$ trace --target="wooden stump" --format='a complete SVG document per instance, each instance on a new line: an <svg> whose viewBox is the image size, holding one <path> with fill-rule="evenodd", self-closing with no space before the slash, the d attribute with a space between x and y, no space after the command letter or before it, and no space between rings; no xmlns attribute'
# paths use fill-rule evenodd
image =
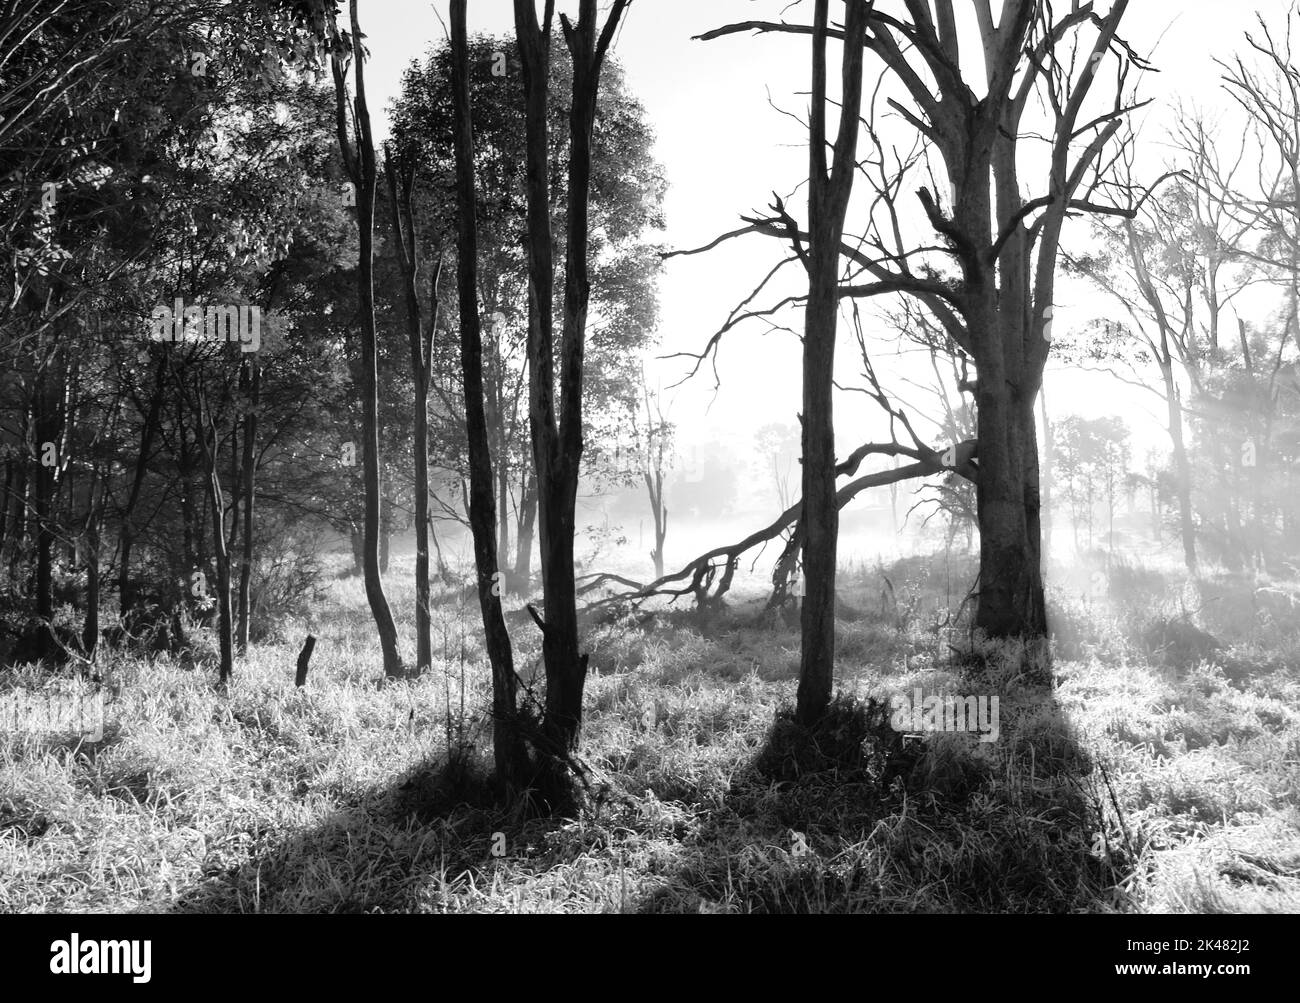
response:
<svg viewBox="0 0 1300 1003"><path fill-rule="evenodd" d="M309 669L309 662L313 652L316 639L313 635L308 635L298 658L295 686L301 688L305 683Z"/></svg>

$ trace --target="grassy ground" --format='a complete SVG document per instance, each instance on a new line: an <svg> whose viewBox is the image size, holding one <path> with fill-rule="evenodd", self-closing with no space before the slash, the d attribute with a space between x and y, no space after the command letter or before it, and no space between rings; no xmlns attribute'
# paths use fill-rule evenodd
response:
<svg viewBox="0 0 1300 1003"><path fill-rule="evenodd" d="M975 652L949 624L954 575L951 562L913 559L885 568L850 568L841 611L838 680L843 696L819 740L820 763L794 756L779 711L793 701L799 642L792 618L762 615L760 602L739 602L705 617L686 609L587 625L591 662L583 756L593 772L590 805L577 819L553 821L500 812L479 780L490 753L482 715L487 686L474 604L448 594L435 610L435 667L417 681L377 688L381 667L359 581L339 578L312 623L289 623L236 666L237 682L227 697L213 692L214 667L112 655L104 741L89 745L51 719L0 720L0 911L282 911L1195 912L1298 911L1300 900L1300 584L1212 580L1197 588L1168 573L1118 566L1100 581L1086 569L1054 577L1055 695L1020 687L1016 653L1004 647ZM900 746L864 709L867 701L920 687L926 692L1000 694L1000 740L942 733ZM59 684L31 667L0 671L0 696L35 707ZM307 688L291 685L298 644L309 629L320 637ZM516 618L517 663L526 680L537 670L536 630ZM394 568L396 605L409 610L408 568ZM958 664L981 664L980 675L963 679Z"/></svg>

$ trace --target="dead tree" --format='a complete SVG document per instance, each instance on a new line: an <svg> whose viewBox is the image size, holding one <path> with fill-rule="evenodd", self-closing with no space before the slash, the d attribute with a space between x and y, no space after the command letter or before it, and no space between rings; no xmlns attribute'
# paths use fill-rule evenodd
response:
<svg viewBox="0 0 1300 1003"><path fill-rule="evenodd" d="M549 744L568 751L577 747L588 658L579 651L574 558L575 507L583 448L583 365L589 297L588 232L593 130L601 70L615 34L631 0L614 0L603 27L598 29L597 0L580 0L577 25L561 14L563 34L572 57L573 79L569 116L568 196L563 321L560 339L559 405L557 410L553 308L555 282L551 221L550 181L552 169L548 122L550 49L555 0L546 0L540 24L534 0L514 0L515 23L525 91L527 228L526 240L530 284L528 345L530 430L538 485L541 564L545 613L541 624L547 687L543 731Z"/></svg>
<svg viewBox="0 0 1300 1003"><path fill-rule="evenodd" d="M827 164L827 55L829 0L816 0L812 52L812 100L809 135L810 163L808 209L808 246L801 255L809 282L803 344L802 482L803 510L797 533L802 539L804 599L801 605L801 663L795 719L807 727L817 721L830 703L833 685L838 525L833 420L834 362L839 309L840 247L855 176L863 77L863 46L868 8L867 0L847 0L843 33L842 88L838 133L834 141L833 164Z"/></svg>
<svg viewBox="0 0 1300 1003"><path fill-rule="evenodd" d="M596 601L589 608L625 603L637 603L656 597L680 598L691 595L697 602L716 603L728 592L741 558L750 551L780 538L800 525L803 506L801 501L791 506L772 522L735 543L714 548L692 560L679 570L644 585L617 575L601 574L584 577L580 593L585 594L612 582L631 589ZM891 443L868 443L859 447L834 469L837 477L854 476L867 456L880 455L910 458L915 462L855 478L837 490L834 503L840 510L865 490L950 471L974 483L979 477L976 443L972 440L959 443L942 451ZM788 544L786 554L799 552L797 542L793 548Z"/></svg>
<svg viewBox="0 0 1300 1003"><path fill-rule="evenodd" d="M973 391L978 414L979 477L976 485L982 559L974 625L990 636L1043 638L1047 632L1042 576L1038 449L1034 410L1048 353L1057 261L1066 217L1092 212L1131 217L1142 199L1112 182L1109 148L1129 110L1125 95L1128 68L1143 62L1116 34L1129 2L1117 0L1103 17L1092 3L1077 3L1063 16L1036 0L1005 0L998 21L988 0L974 3L986 73L979 95L963 75L959 38L952 0L907 0L905 18L868 4L864 45L883 64L885 80L863 117L875 151L859 159L861 173L872 183L874 210L862 233L839 248L855 274L836 288L838 299L896 295L911 297L927 309L979 372ZM779 198L766 215L745 218L746 226L714 242L756 232L791 244L800 258L816 250L816 235L799 227ZM947 193L926 182L915 193L937 241L908 241L900 212L904 185L915 167L947 176ZM886 148L875 125L877 100L886 102L915 134L915 157ZM1039 195L1022 195L1020 145L1026 137L1047 142L1049 156ZM701 36L706 39L739 32L818 34L844 39L850 29L752 21L729 25ZM1117 64L1114 101L1085 112L1085 105L1108 59ZM1024 112L1034 96L1049 111L1046 131L1022 125ZM724 331L747 317L772 313L754 309L733 315ZM1096 32L1091 44L1080 44L1080 33L1089 25ZM828 630L815 614L807 614L814 632Z"/></svg>

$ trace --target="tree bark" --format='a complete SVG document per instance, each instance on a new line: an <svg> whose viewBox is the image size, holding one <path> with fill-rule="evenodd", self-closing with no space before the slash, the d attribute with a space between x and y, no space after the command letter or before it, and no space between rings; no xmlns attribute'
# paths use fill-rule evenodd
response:
<svg viewBox="0 0 1300 1003"><path fill-rule="evenodd" d="M443 263L440 251L431 280L430 322L425 333L417 288L418 250L412 202L415 184L415 164L412 151L404 151L399 161L389 150L385 159L393 227L402 274L411 372L415 391L413 405L414 514L416 536L416 606L417 676L431 666L432 654L430 601L430 539L428 458L429 440L427 403L431 374L431 351L439 316L439 288Z"/></svg>
<svg viewBox="0 0 1300 1003"><path fill-rule="evenodd" d="M214 560L217 578L216 597L218 617L219 660L219 683L226 685L233 673L233 628L230 565L224 526L224 500L217 463L218 438L214 418L205 406L204 391L199 387L197 414L199 423L198 438L206 470L207 497L211 512L213 530Z"/></svg>
<svg viewBox="0 0 1300 1003"><path fill-rule="evenodd" d="M241 471L244 501L242 547L238 593L238 622L236 642L240 654L245 656L248 648L251 616L250 605L255 522L254 499L256 468L255 446L258 426L257 409L260 399L260 365L254 352L252 357L246 357L242 362L241 383L251 407L245 416Z"/></svg>
<svg viewBox="0 0 1300 1003"><path fill-rule="evenodd" d="M853 0L847 3L842 61L843 92L833 165L827 165L827 40L830 0L816 0L812 57L812 106L810 124L809 246L807 264L809 285L803 345L802 479L803 511L799 532L803 542L804 597L801 606L801 660L795 720L808 727L821 718L831 700L834 670L837 542L839 525L833 414L834 364L839 302L839 264L846 214L853 186L862 92L863 42L866 22L864 5Z"/></svg>
<svg viewBox="0 0 1300 1003"><path fill-rule="evenodd" d="M336 122L342 155L355 189L360 242L358 296L361 319L361 355L363 419L363 484L364 502L363 567L366 595L378 631L386 678L400 678L405 673L398 649L396 626L383 587L379 562L379 550L381 495L377 353L373 282L373 233L377 175L374 146L366 97L363 43L355 0L349 0L353 65L356 79L355 103L348 102L343 66L336 56L332 66L336 92ZM348 107L355 106L355 150L348 136Z"/></svg>
<svg viewBox="0 0 1300 1003"><path fill-rule="evenodd" d="M524 80L526 149L527 239L530 291L528 347L531 439L538 482L541 563L545 612L541 625L547 686L543 732L555 750L575 750L579 740L587 660L579 651L575 575L573 563L576 497L583 449L583 364L589 296L589 211L593 129L602 63L630 0L614 0L597 38L597 0L580 0L577 26L561 14L561 22L574 67L569 117L568 201L564 298L558 414L556 406L552 303L555 282L551 235L550 158L548 119L551 16L555 5L548 0L543 24L539 24L533 0L514 0L515 24Z"/></svg>
<svg viewBox="0 0 1300 1003"><path fill-rule="evenodd" d="M979 593L975 626L993 638L1044 637L1047 632L1044 589L1041 573L1041 527L1039 513L1038 461L1032 397L1027 400L994 372L981 369L978 394L979 422L977 439L980 467L976 499L981 539Z"/></svg>
<svg viewBox="0 0 1300 1003"><path fill-rule="evenodd" d="M459 315L462 377L466 415L466 429L470 466L469 511L477 574L477 589L493 683L493 742L495 767L508 796L523 785L528 761L517 717L516 684L512 646L502 610L496 545L492 463L484 405L482 333L478 307L478 263L477 202L465 0L452 0L450 8L451 32L453 112L456 169Z"/></svg>

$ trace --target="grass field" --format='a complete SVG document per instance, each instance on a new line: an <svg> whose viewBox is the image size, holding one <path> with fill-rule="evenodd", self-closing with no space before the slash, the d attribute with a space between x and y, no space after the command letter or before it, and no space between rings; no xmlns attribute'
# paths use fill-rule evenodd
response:
<svg viewBox="0 0 1300 1003"><path fill-rule="evenodd" d="M812 756L791 753L791 729L779 714L793 703L799 640L793 617L765 614L758 596L703 615L686 608L587 623L585 641L592 654L581 756L591 772L586 807L576 818L553 820L495 808L488 786L487 683L475 604L448 593L434 611L435 666L420 679L377 687L381 661L359 580L336 578L312 622L287 622L239 663L230 694L218 695L208 654L193 664L107 654L104 739L96 744L32 710L67 684L31 666L0 671L0 696L29 710L0 724L0 911L361 912L1248 912L1300 909L1300 583L1210 578L1195 586L1169 571L1115 566L1102 595L1084 572L1052 575L1055 694L1020 685L1015 650L972 646L952 619L952 569L917 557L882 568L846 568L839 627L838 702ZM867 707L920 686L925 692L1000 695L999 741L946 732L903 743ZM522 677L539 673L536 629L520 616L511 623ZM297 649L309 629L320 637L307 687L292 686ZM390 579L396 609L410 613L409 568L397 564Z"/></svg>

